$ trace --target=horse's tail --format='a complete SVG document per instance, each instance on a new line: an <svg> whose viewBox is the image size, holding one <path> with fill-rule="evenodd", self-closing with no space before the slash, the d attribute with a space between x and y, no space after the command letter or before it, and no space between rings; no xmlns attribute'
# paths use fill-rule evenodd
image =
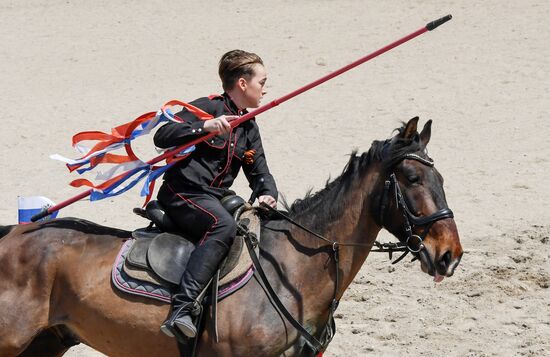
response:
<svg viewBox="0 0 550 357"><path fill-rule="evenodd" d="M14 226L15 225L5 226L1 226L0 224L0 239L10 233L10 232Z"/></svg>

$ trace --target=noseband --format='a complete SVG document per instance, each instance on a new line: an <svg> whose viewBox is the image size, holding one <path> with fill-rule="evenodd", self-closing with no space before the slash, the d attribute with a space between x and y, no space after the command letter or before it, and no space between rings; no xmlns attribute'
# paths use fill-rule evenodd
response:
<svg viewBox="0 0 550 357"><path fill-rule="evenodd" d="M442 208L432 214L425 216L417 216L412 213L403 195L395 174L392 172L388 180L385 181L380 213L380 223L384 227L384 215L389 202L390 191L393 189L397 207L402 213L404 219L405 243L408 249L404 254L397 259L394 263L396 263L405 257L409 251L417 256L425 247L423 241L433 224L438 220L455 217L452 211L449 207ZM408 159L417 161L427 166L434 167L434 160L410 153L403 156L403 159ZM415 227L423 228L422 233L418 234L412 233Z"/></svg>

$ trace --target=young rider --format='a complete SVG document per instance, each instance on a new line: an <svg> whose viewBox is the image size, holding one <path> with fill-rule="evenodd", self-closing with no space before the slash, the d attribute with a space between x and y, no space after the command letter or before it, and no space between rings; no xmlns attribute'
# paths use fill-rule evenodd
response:
<svg viewBox="0 0 550 357"><path fill-rule="evenodd" d="M176 114L182 123L171 122L158 129L153 141L157 147L166 148L178 146L209 133L218 133L214 138L200 143L192 153L165 173L163 184L159 190L158 199L181 230L196 243L196 248L192 253L178 289L172 300L173 310L169 319L162 325L161 330L169 336L174 336L176 327L187 337L195 337L197 331L190 316L198 307L197 297L206 286L227 254L236 234L236 225L232 216L222 207L220 200L227 192L242 167L252 190L257 193L258 201L276 208L277 192L275 181L269 171L263 149L258 126L254 119L245 122L234 128L229 125L231 121L248 112L245 108L258 108L265 93L266 73L262 59L255 54L239 50L233 50L223 55L219 63L219 74L224 92L221 96L200 98L190 103L212 115L215 119L201 120L185 109Z"/></svg>

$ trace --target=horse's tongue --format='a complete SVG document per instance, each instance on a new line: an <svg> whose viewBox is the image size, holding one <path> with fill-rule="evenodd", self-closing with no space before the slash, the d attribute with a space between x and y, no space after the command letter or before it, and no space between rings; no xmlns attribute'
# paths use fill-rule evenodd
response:
<svg viewBox="0 0 550 357"><path fill-rule="evenodd" d="M443 281L444 277L443 275L439 275L438 273L435 273L434 280L434 282L438 283L442 281Z"/></svg>

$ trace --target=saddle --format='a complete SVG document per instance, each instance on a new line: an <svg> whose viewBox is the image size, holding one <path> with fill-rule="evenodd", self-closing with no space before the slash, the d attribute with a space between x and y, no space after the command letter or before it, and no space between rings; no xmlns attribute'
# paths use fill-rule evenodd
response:
<svg viewBox="0 0 550 357"><path fill-rule="evenodd" d="M151 201L145 209L135 208L134 213L151 221L148 227L132 231L132 237L123 244L115 260L111 274L112 284L121 292L153 299L167 303L171 303L171 297L178 286L195 245L182 234L158 201ZM198 298L203 306L211 305L212 330L214 338L217 342L217 302L243 287L252 277L255 272L249 250L249 244L259 255L260 219L256 210L241 198L233 193L221 199L222 206L237 220L237 234L226 258L221 264L210 284L210 295L208 285ZM179 341L180 349L190 349L193 357L198 339L194 339L192 347L185 342ZM204 316L204 308L198 318L199 326Z"/></svg>
<svg viewBox="0 0 550 357"><path fill-rule="evenodd" d="M123 265L123 272L136 279L167 287L170 291L178 286L191 254L195 250L195 245L183 235L158 201L150 201L145 209L135 208L134 213L151 221L148 227L136 230L131 234L135 240L126 256ZM244 239L242 235L237 234L226 259L221 263L219 270L219 285L223 286L245 273L251 267L252 263L248 253L244 254ZM234 216L240 226L245 227L259 238L260 221L254 209L240 197L233 194L225 197L221 200L222 204L227 211Z"/></svg>

